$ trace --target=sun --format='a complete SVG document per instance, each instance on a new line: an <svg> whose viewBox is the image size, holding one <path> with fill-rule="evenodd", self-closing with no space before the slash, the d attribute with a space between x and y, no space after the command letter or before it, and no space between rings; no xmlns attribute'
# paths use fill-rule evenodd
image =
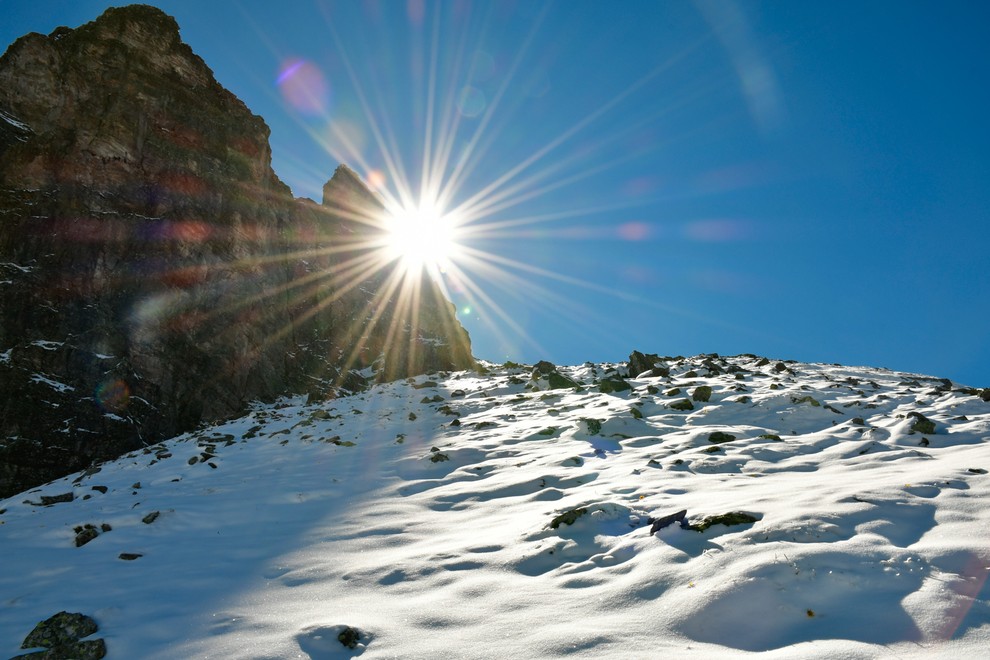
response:
<svg viewBox="0 0 990 660"><path fill-rule="evenodd" d="M406 273L416 275L425 271L436 277L443 272L460 251L457 239L459 224L455 215L445 212L437 203L422 199L418 204L397 208L387 215L385 222L385 247L389 261L399 260Z"/></svg>

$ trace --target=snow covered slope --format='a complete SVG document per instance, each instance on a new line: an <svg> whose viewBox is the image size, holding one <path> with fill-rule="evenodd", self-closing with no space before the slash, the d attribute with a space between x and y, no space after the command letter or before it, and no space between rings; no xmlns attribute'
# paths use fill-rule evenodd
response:
<svg viewBox="0 0 990 660"><path fill-rule="evenodd" d="M381 385L366 393L311 406L297 399L255 409L252 415L192 433L0 502L0 657L13 656L35 623L64 609L94 617L111 658L381 658L720 657L770 650L766 657L978 657L990 642L990 474L990 405L977 392L928 377L864 368L770 362L753 356L668 359L653 372L624 380L625 365L559 367L490 366L490 373L461 372Z"/></svg>

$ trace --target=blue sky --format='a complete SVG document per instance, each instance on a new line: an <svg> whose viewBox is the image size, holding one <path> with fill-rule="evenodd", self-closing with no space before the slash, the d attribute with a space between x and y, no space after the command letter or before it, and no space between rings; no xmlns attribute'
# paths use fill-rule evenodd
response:
<svg viewBox="0 0 990 660"><path fill-rule="evenodd" d="M671 355L756 353L779 358L885 367L946 377L974 386L990 386L990 122L990 44L985 35L990 5L972 2L624 2L621 9L603 2L282 2L162 0L154 3L178 19L184 38L230 90L271 125L274 169L298 196L320 198L320 188L342 161L394 194L404 179L417 192L429 156L451 204L491 204L488 214L465 219L463 242L488 263L464 258L444 279L480 358L570 363L624 359L632 349ZM23 33L92 21L108 4L100 1L0 0L0 42L6 45Z"/></svg>

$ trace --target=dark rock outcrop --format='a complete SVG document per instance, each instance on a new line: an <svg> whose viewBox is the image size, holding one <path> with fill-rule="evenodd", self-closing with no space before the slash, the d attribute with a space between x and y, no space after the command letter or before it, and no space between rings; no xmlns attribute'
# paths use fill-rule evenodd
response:
<svg viewBox="0 0 990 660"><path fill-rule="evenodd" d="M426 275L413 282L379 256L382 205L354 172L341 165L325 188L323 204L295 199L271 169L267 124L215 80L209 67L181 41L175 20L151 6L112 7L91 24L21 37L0 58L0 498L209 421L241 413L250 401L292 392L331 397L342 382L355 383L354 372L372 366L378 380L472 366L469 339L436 284ZM412 287L420 291L413 308Z"/></svg>
<svg viewBox="0 0 990 660"><path fill-rule="evenodd" d="M627 374L631 379L647 373L649 377L664 377L669 376L670 370L661 363L661 358L656 354L647 354L634 350L630 355L627 365Z"/></svg>
<svg viewBox="0 0 990 660"><path fill-rule="evenodd" d="M103 639L85 640L81 639L96 633L99 629L95 621L90 617L80 613L71 613L62 611L39 623L25 639L21 646L22 649L41 648L46 650L22 655L16 658L72 658L80 660L97 660L106 656L106 646Z"/></svg>

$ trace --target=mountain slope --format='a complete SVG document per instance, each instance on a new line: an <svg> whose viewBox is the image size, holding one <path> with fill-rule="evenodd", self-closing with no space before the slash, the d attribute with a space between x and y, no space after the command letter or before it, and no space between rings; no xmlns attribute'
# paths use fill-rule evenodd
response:
<svg viewBox="0 0 990 660"><path fill-rule="evenodd" d="M457 372L379 385L368 392L312 406L297 398L260 406L242 418L191 433L0 502L0 652L12 656L35 623L63 609L94 616L111 657L392 657L708 657L769 650L768 657L975 657L990 643L990 512L990 405L979 392L937 379L876 369L766 361L755 356L666 358L633 354L631 379L626 365L490 366L489 373ZM356 633L353 652L336 639L350 626ZM42 505L42 498L70 494L73 501Z"/></svg>

